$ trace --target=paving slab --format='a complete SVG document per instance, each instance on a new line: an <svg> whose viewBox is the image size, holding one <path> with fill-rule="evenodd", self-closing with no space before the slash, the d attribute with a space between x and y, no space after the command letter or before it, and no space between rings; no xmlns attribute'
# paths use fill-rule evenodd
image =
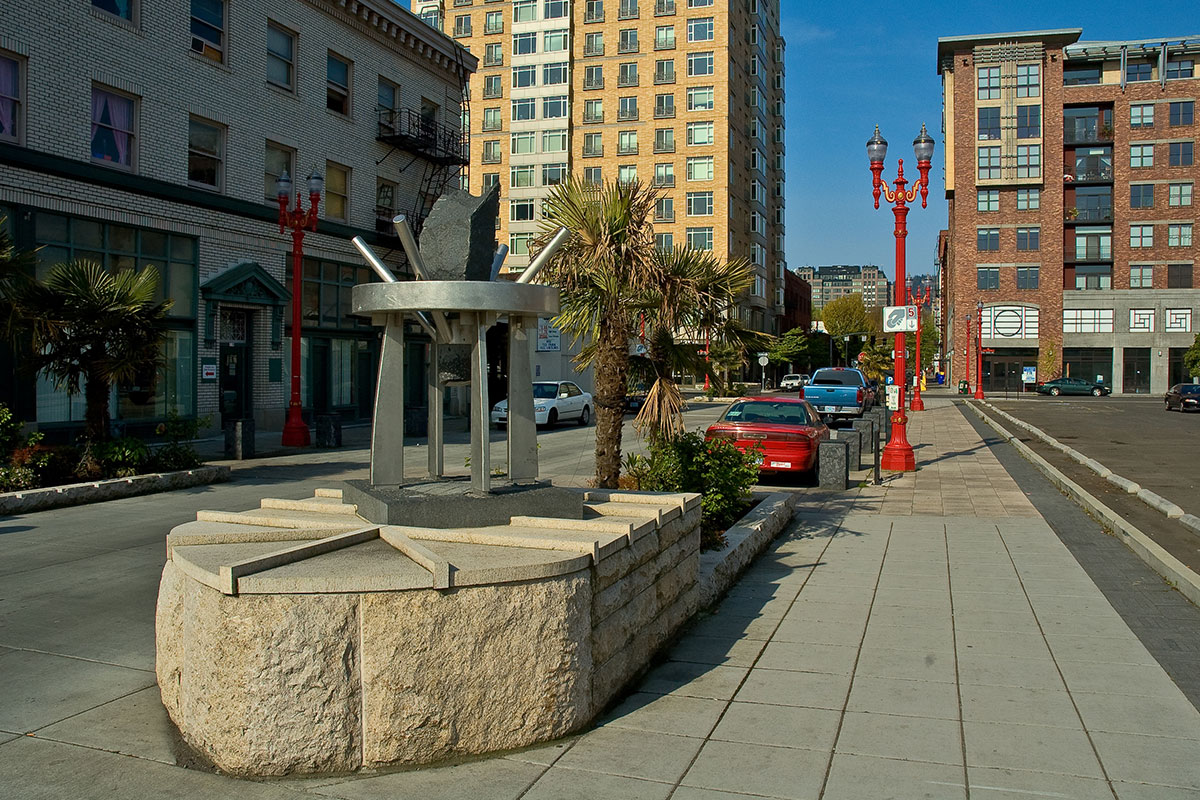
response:
<svg viewBox="0 0 1200 800"><path fill-rule="evenodd" d="M561 767L554 767L541 776L533 786L522 796L522 800L561 800L568 797L574 800L611 800L615 798L627 798L631 800L665 800L672 795L673 783L655 782L619 776L578 771Z"/></svg>
<svg viewBox="0 0 1200 800"><path fill-rule="evenodd" d="M1051 773L1039 773L1016 769L992 768L969 766L967 770L971 798L984 798L988 800L1030 800L1034 798L1047 797L1056 800L1101 800L1113 798L1111 790L1105 781Z"/></svg>
<svg viewBox="0 0 1200 800"><path fill-rule="evenodd" d="M602 720L601 725L610 727L627 728L644 731L705 738L711 733L726 706L725 701L682 696L637 692L628 697Z"/></svg>
<svg viewBox="0 0 1200 800"><path fill-rule="evenodd" d="M152 672L51 654L24 650L8 650L0 653L0 697L6 698L0 706L0 728L18 732L30 732L155 685L155 677Z"/></svg>
<svg viewBox="0 0 1200 800"><path fill-rule="evenodd" d="M963 726L967 762L968 766L995 767L1071 775L1088 778L1104 779L1104 774L1087 735L1081 727L1076 729L1023 724L1017 725L1005 723L964 721Z"/></svg>
<svg viewBox="0 0 1200 800"><path fill-rule="evenodd" d="M816 800L829 759L827 754L811 750L774 747L744 743L710 741L704 745L699 756L682 780L682 787L693 787L792 800Z"/></svg>
<svg viewBox="0 0 1200 800"><path fill-rule="evenodd" d="M862 800L867 797L873 800L965 800L966 796L964 771L962 767L925 762L901 761L838 752L833 759L822 800Z"/></svg>
<svg viewBox="0 0 1200 800"><path fill-rule="evenodd" d="M837 743L837 752L913 761L921 761L962 766L963 752L960 724L957 720L950 720L855 712L846 712Z"/></svg>
<svg viewBox="0 0 1200 800"><path fill-rule="evenodd" d="M958 720L960 716L958 689L952 682L940 682L872 677L861 671L855 678L847 707L849 711Z"/></svg>
<svg viewBox="0 0 1200 800"><path fill-rule="evenodd" d="M555 763L556 767L671 783L678 781L705 743L704 739L637 730L612 726L602 726L584 736Z"/></svg>
<svg viewBox="0 0 1200 800"><path fill-rule="evenodd" d="M751 671L733 699L749 703L769 704L842 710L845 706L850 686L850 675L842 674L773 670L759 667Z"/></svg>
<svg viewBox="0 0 1200 800"><path fill-rule="evenodd" d="M832 750L841 716L838 710L734 702L730 704L711 736L713 740L798 748L828 752Z"/></svg>
<svg viewBox="0 0 1200 800"><path fill-rule="evenodd" d="M173 765L177 762L177 754L173 742L173 727L162 703L158 687L154 685L41 729L37 732L38 738L79 745Z"/></svg>

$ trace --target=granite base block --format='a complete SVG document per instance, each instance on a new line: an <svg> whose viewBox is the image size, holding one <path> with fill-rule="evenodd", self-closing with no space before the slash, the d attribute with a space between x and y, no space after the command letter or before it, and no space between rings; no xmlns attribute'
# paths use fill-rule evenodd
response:
<svg viewBox="0 0 1200 800"><path fill-rule="evenodd" d="M375 486L364 480L349 480L344 483L343 502L357 505L359 515L374 523L435 528L475 527L508 524L513 515L568 519L583 519L583 494L575 490L551 486L548 481L531 484L514 484L494 483L490 495L474 492L468 479L446 479L398 486Z"/></svg>

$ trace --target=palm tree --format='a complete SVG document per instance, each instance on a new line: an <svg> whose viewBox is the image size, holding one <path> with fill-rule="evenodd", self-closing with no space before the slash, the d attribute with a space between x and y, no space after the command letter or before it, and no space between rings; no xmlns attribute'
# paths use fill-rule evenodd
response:
<svg viewBox="0 0 1200 800"><path fill-rule="evenodd" d="M652 220L658 192L636 181L594 185L572 176L565 183L557 185L543 202L543 220L538 245L543 246L560 226L568 229L572 235L546 267L545 281L560 288L562 308L556 324L575 338L589 343L580 356L581 367L590 363L594 368L596 419L595 484L601 488L616 488L621 466L621 440L629 361L629 346L637 311L634 303L653 287L664 284L655 254Z"/></svg>
<svg viewBox="0 0 1200 800"><path fill-rule="evenodd" d="M112 384L131 381L157 368L161 361L161 346L165 333L162 323L172 302L156 299L159 282L157 269L152 266L112 273L96 262L77 260L52 266L44 281L13 272L4 276L0 288L8 314L8 332L18 348L27 347L25 364L35 372L44 372L73 395L83 389L85 397L85 436L92 441L102 441L109 437L109 397Z"/></svg>

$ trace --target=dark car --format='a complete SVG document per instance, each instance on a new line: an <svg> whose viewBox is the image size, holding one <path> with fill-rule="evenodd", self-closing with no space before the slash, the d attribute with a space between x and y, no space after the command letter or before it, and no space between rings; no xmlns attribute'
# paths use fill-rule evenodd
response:
<svg viewBox="0 0 1200 800"><path fill-rule="evenodd" d="M1200 384L1185 384L1181 383L1171 387L1165 395L1165 409L1169 411L1176 409L1183 411L1189 411L1200 410Z"/></svg>
<svg viewBox="0 0 1200 800"><path fill-rule="evenodd" d="M1052 396L1067 395L1088 395L1097 396L1108 395L1112 393L1112 389L1105 384L1086 380L1079 378L1063 377L1041 383L1036 386L1036 391L1041 394L1047 394Z"/></svg>

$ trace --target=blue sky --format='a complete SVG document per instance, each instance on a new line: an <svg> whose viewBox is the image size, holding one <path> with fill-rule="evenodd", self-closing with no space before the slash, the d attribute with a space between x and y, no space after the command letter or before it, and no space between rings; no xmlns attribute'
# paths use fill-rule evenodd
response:
<svg viewBox="0 0 1200 800"><path fill-rule="evenodd" d="M916 175L911 144L923 121L937 142L930 177L929 208L921 209L918 201L908 218L907 270L911 274L932 272L938 231L948 223L942 176L944 149L941 137L941 86L936 70L936 44L938 37L1024 30L1083 28L1082 40L1173 38L1200 34L1200 20L1194 0L1119 2L1028 1L922 0L894 4L781 0L783 34L787 41L786 72L786 125L786 249L788 265L878 264L891 275L894 263L893 214L883 205L874 211L865 145L877 123L890 144L884 176L894 178L897 158L905 158L906 177Z"/></svg>

